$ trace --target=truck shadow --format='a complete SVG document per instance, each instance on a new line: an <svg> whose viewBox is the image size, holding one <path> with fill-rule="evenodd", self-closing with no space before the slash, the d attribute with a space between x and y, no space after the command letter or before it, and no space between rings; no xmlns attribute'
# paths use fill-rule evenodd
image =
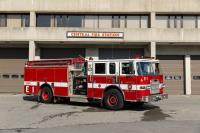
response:
<svg viewBox="0 0 200 133"><path fill-rule="evenodd" d="M23 95L23 100L27 101L31 101L36 102L38 101L38 96L26 95L24 97Z"/></svg>
<svg viewBox="0 0 200 133"><path fill-rule="evenodd" d="M81 111L84 112L104 112L113 111L111 110L105 109L105 108L101 106L101 102L100 101L90 102L91 103L85 102L78 102L72 101L68 103L67 103L63 101L60 101L54 104L64 105L63 106L69 105L73 107L73 108L80 107L89 107ZM118 111L147 111L152 110L158 108L159 108L159 107L149 103L144 103L146 104L141 105L137 103L125 102L124 108ZM38 102L38 96L23 96L23 100L28 101L34 102Z"/></svg>
<svg viewBox="0 0 200 133"><path fill-rule="evenodd" d="M154 105L150 103L145 103L141 105L137 103L133 103L129 102L125 104L124 109L124 110L128 110L132 111L130 110L137 111L146 111L151 110L156 108L160 108L159 107Z"/></svg>

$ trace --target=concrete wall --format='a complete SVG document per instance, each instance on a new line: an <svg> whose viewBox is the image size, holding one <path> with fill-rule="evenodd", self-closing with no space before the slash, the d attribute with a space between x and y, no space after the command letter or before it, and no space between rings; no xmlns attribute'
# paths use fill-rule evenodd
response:
<svg viewBox="0 0 200 133"><path fill-rule="evenodd" d="M200 53L200 44L199 46L195 45L188 44L186 45L179 45L175 44L161 45L157 44L157 54L160 55L199 55ZM191 46L188 46L189 45Z"/></svg>
<svg viewBox="0 0 200 133"><path fill-rule="evenodd" d="M114 29L106 28L102 29L72 28L57 28L59 27L51 28L35 28L31 27L27 28L2 28L1 26L0 31L1 35L0 36L0 41L20 41L25 40L25 41L29 40L42 41L85 41L106 42L104 41L113 42L149 42L153 41L160 42L200 42L200 29L166 29L148 28L144 28L118 29ZM103 31L108 32L106 31L115 32L124 32L124 39L113 39L83 38L82 39L76 38L67 38L66 35L67 31Z"/></svg>
<svg viewBox="0 0 200 133"><path fill-rule="evenodd" d="M25 12L30 13L30 28L16 28L8 27L4 28L0 27L0 41L27 41L31 40L40 41L89 41L102 42L106 41L117 42L152 42L150 41L159 42L200 42L200 28L193 29L194 21L191 21L191 18L187 17L185 22L182 24L187 28L170 29L166 27L166 22L162 21L160 22L156 21L155 15L165 13L169 14L171 13L194 14L200 14L200 0L118 0L116 3L116 0L55 0L18 0L17 2L14 0L0 0L0 12L4 13L9 12L13 12L18 13ZM86 15L85 28L61 28L55 27L43 28L35 27L35 13L40 13L42 12L77 12L85 14L90 13L90 14L101 13L109 14L113 13L124 14L122 13L131 14L140 14L144 13L150 15L150 22L147 22L147 18L134 17L127 20L127 28L112 28L111 16L105 16L99 19L99 23L96 22L98 18L90 18ZM124 32L124 39L88 39L90 38L82 39L66 39L66 31L101 31L120 32ZM200 20L198 16L197 26L200 27ZM150 28L147 27L147 23L151 23ZM123 19L119 22L123 25ZM12 23L9 20L8 23Z"/></svg>
<svg viewBox="0 0 200 133"><path fill-rule="evenodd" d="M65 11L74 12L78 12L82 11L87 12L120 12L149 12L153 11L160 12L200 12L200 1L198 0L116 0L64 0L13 0L0 0L0 11L31 11L46 11L61 12Z"/></svg>

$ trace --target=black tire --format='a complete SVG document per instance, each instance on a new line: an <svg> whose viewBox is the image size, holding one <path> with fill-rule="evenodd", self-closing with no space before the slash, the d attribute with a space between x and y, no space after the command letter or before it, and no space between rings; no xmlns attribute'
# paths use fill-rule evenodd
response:
<svg viewBox="0 0 200 133"><path fill-rule="evenodd" d="M94 99L92 98L87 98L88 103L90 103L94 102Z"/></svg>
<svg viewBox="0 0 200 133"><path fill-rule="evenodd" d="M105 93L103 101L103 105L108 109L113 110L119 110L123 108L124 106L124 100L122 95L120 91L116 89L111 89L109 90Z"/></svg>
<svg viewBox="0 0 200 133"><path fill-rule="evenodd" d="M88 104L90 106L94 106L97 101L95 103L95 99L91 98L87 98Z"/></svg>
<svg viewBox="0 0 200 133"><path fill-rule="evenodd" d="M50 88L46 86L42 88L40 98L42 103L52 103L53 99L53 94Z"/></svg>

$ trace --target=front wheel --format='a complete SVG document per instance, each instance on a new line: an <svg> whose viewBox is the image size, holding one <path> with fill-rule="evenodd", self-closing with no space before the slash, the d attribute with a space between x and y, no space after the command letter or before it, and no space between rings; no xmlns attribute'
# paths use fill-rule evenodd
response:
<svg viewBox="0 0 200 133"><path fill-rule="evenodd" d="M49 87L45 87L43 88L42 88L40 97L41 101L41 102L46 103L52 103L53 99L53 94L50 88Z"/></svg>
<svg viewBox="0 0 200 133"><path fill-rule="evenodd" d="M104 106L108 109L115 110L119 110L123 108L124 104L123 96L122 95L119 90L115 89L112 89L108 90L105 94L103 102Z"/></svg>

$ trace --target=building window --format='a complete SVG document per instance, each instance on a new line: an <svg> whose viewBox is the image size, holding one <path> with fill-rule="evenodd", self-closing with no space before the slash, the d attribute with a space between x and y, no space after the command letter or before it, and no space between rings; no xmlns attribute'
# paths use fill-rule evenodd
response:
<svg viewBox="0 0 200 133"><path fill-rule="evenodd" d="M97 28L101 27L98 25L100 25L99 20L100 20L100 16L98 14L97 19Z"/></svg>
<svg viewBox="0 0 200 133"><path fill-rule="evenodd" d="M0 27L6 27L7 25L7 20L6 15L0 15Z"/></svg>
<svg viewBox="0 0 200 133"><path fill-rule="evenodd" d="M84 17L84 27L87 28L98 28L98 16L96 15L87 15L85 16Z"/></svg>
<svg viewBox="0 0 200 133"><path fill-rule="evenodd" d="M55 18L56 23L55 21L56 28L57 27L62 27L63 23L63 20L61 15L56 15Z"/></svg>
<svg viewBox="0 0 200 133"><path fill-rule="evenodd" d="M71 15L69 16L68 17L67 22L67 26L70 27L82 27L83 20L83 16L75 15Z"/></svg>
<svg viewBox="0 0 200 133"><path fill-rule="evenodd" d="M37 18L36 23L37 27L50 27L51 25L51 15L37 15Z"/></svg>
<svg viewBox="0 0 200 133"><path fill-rule="evenodd" d="M198 17L200 16L194 15L157 15L156 17L157 23L157 27L160 28L186 28L190 29L193 28L198 28ZM167 23L167 27L166 25Z"/></svg>
<svg viewBox="0 0 200 133"><path fill-rule="evenodd" d="M55 27L67 27L67 23L68 19L67 15L56 15L55 18Z"/></svg>
<svg viewBox="0 0 200 133"><path fill-rule="evenodd" d="M176 26L174 27L179 28L183 28L183 16L176 16L176 21L175 19L176 23L175 21Z"/></svg>
<svg viewBox="0 0 200 133"><path fill-rule="evenodd" d="M0 27L29 27L30 19L30 15L28 14L20 14L14 13L16 14L9 13L7 14L0 14Z"/></svg>
<svg viewBox="0 0 200 133"><path fill-rule="evenodd" d="M156 16L156 24L157 28L168 28L168 16L167 16L160 15Z"/></svg>
<svg viewBox="0 0 200 133"><path fill-rule="evenodd" d="M193 15L189 16L183 16L183 28L191 28L189 29L193 28L197 28L197 22L196 24L197 20L197 16L191 16Z"/></svg>
<svg viewBox="0 0 200 133"><path fill-rule="evenodd" d="M127 28L149 28L149 16L145 15L128 15L126 18L126 22L127 24L126 23Z"/></svg>
<svg viewBox="0 0 200 133"><path fill-rule="evenodd" d="M175 20L175 16L168 16L168 28L176 28L175 24L176 18Z"/></svg>
<svg viewBox="0 0 200 133"><path fill-rule="evenodd" d="M110 15L99 15L98 22L99 20L98 24L98 28L112 28L112 16Z"/></svg>
<svg viewBox="0 0 200 133"><path fill-rule="evenodd" d="M120 16L112 16L112 28L120 28Z"/></svg>
<svg viewBox="0 0 200 133"><path fill-rule="evenodd" d="M6 19L7 22L6 23L7 27L28 27L29 25L29 18L30 20L29 16L31 15L27 14L20 14L14 13L16 14L6 14L7 21Z"/></svg>
<svg viewBox="0 0 200 133"><path fill-rule="evenodd" d="M52 27L50 26L57 27L85 27L86 25L86 28L148 28L149 26L149 16L147 15L103 15L80 15L60 14L38 14L37 17L37 26L40 27Z"/></svg>
<svg viewBox="0 0 200 133"><path fill-rule="evenodd" d="M40 14L38 15L37 16L37 26L40 27L52 27L50 26L57 27L81 27L85 26L83 25L84 20L84 16L82 15L67 15L63 14L57 15L41 14Z"/></svg>
<svg viewBox="0 0 200 133"><path fill-rule="evenodd" d="M30 16L28 15L21 15L21 26L24 27L29 27L30 21Z"/></svg>

